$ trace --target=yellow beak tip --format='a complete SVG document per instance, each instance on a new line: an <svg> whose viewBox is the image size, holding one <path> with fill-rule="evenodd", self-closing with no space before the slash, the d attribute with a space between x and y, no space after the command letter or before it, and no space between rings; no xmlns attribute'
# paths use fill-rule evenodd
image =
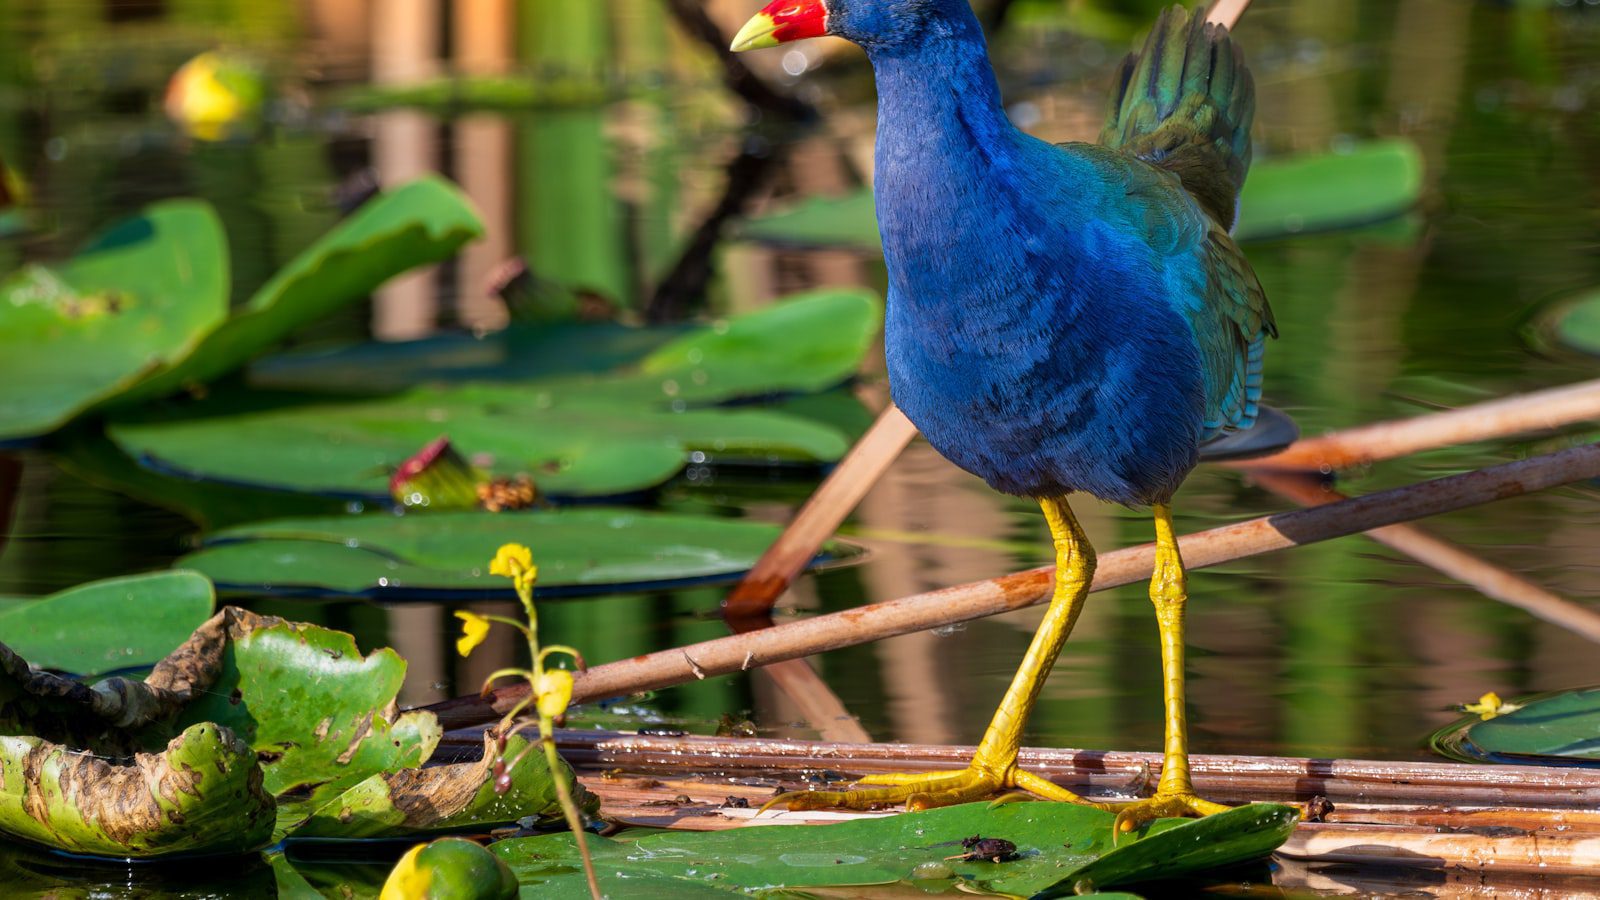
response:
<svg viewBox="0 0 1600 900"><path fill-rule="evenodd" d="M730 48L732 52L741 52L778 46L781 42L774 36L778 25L770 15L758 12L733 38Z"/></svg>

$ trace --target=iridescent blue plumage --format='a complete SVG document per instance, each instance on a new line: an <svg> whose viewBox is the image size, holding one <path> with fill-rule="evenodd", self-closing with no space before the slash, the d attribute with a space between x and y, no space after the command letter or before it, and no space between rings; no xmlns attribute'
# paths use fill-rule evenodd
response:
<svg viewBox="0 0 1600 900"><path fill-rule="evenodd" d="M880 100L875 191L890 279L886 343L894 399L940 452L1005 493L1056 498L1078 491L1130 505L1166 502L1193 467L1202 440L1253 421L1260 392L1262 346L1273 325L1260 285L1226 232L1248 160L1253 91L1225 32L1170 10L1123 72L1103 144L1052 145L1018 131L1005 117L979 25L965 0L833 0L828 28L864 46L876 72Z"/></svg>

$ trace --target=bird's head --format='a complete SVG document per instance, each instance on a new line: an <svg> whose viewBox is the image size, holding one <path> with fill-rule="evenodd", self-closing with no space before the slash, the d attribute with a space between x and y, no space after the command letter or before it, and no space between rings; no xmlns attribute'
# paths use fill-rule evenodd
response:
<svg viewBox="0 0 1600 900"><path fill-rule="evenodd" d="M957 22L972 15L967 0L775 0L754 16L733 39L732 50L739 51L764 48L799 40L827 35L842 37L866 48L889 48L915 41L926 35L933 26L942 22Z"/></svg>

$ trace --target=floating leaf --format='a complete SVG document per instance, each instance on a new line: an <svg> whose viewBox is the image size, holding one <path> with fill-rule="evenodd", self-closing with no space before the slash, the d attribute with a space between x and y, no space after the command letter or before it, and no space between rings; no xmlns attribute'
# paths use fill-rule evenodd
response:
<svg viewBox="0 0 1600 900"><path fill-rule="evenodd" d="M1423 188L1423 162L1419 149L1407 140L1381 140L1358 145L1346 151L1262 161L1252 168L1243 191L1235 234L1241 240L1264 240L1296 234L1368 225L1401 215L1417 204ZM881 248L871 191L860 191L843 197L812 199L785 211L749 220L742 231L744 237L757 241L811 247L849 246L877 252Z"/></svg>
<svg viewBox="0 0 1600 900"><path fill-rule="evenodd" d="M214 593L210 580L194 572L166 572L94 582L38 599L0 599L0 641L35 665L87 676L154 663L181 644L213 613Z"/></svg>
<svg viewBox="0 0 1600 900"><path fill-rule="evenodd" d="M695 452L723 460L834 461L848 444L836 428L756 409L685 409L744 397L822 389L842 382L856 370L881 321L876 299L860 291L834 291L805 296L683 337L646 357L637 367L600 378L550 379L518 385L471 384L447 388L420 388L392 398L231 414L226 411L192 420L114 425L110 434L127 452L156 466L193 477L310 493L381 500L388 496L388 477L421 446L443 435L467 458L500 478L529 474L542 492L556 497L611 496L645 490L673 477Z"/></svg>
<svg viewBox="0 0 1600 900"><path fill-rule="evenodd" d="M735 577L748 569L781 533L777 527L745 521L594 507L580 507L527 514L464 512L284 520L243 526L214 534L209 545L179 563L202 572L226 588L317 594L343 593L395 599L482 591L511 596L509 581L487 575L487 549L514 542L531 546L540 571L539 590L542 596L621 590ZM837 544L826 551L837 556L849 551Z"/></svg>
<svg viewBox="0 0 1600 900"><path fill-rule="evenodd" d="M677 413L608 404L548 407L549 395L530 388L476 386L435 390L421 389L397 397L366 403L305 406L266 412L214 416L165 424L113 426L109 434L131 455L168 472L232 484L385 502L391 474L422 445L444 434L462 454L494 476L512 478L528 473L544 492L557 497L614 496L645 490L674 477L696 450L725 459L774 458L801 461L836 460L847 447L843 436L833 429L783 415L756 410L699 410Z"/></svg>
<svg viewBox="0 0 1600 900"><path fill-rule="evenodd" d="M1538 696L1523 701L1510 711L1484 720L1479 714L1471 715L1437 732L1433 738L1433 746L1446 755L1469 762L1600 766L1600 688L1587 688Z"/></svg>
<svg viewBox="0 0 1600 900"><path fill-rule="evenodd" d="M227 374L304 326L362 298L397 274L451 257L461 246L482 234L482 226L465 197L454 186L439 178L425 177L375 198L289 263L238 312L208 334L187 358L152 373L119 401L126 402L162 396Z"/></svg>
<svg viewBox="0 0 1600 900"><path fill-rule="evenodd" d="M441 833L457 829L505 824L527 817L559 817L562 813L555 785L543 752L529 752L511 770L511 789L500 795L495 792L493 766L496 756L494 739L486 735L484 755L478 761L380 772L335 795L321 790L313 802L298 804L279 817L280 836L329 839L391 838ZM594 812L600 801L582 787L564 761L556 775L565 780L579 806ZM530 744L517 736L508 741L505 758L516 758Z"/></svg>
<svg viewBox="0 0 1600 900"><path fill-rule="evenodd" d="M591 837L589 843L604 889L649 881L658 891L671 881L712 891L769 888L846 887L907 881L933 873L968 890L1026 896L1048 889L1066 889L1092 876L1097 887L1176 877L1264 856L1288 838L1298 815L1291 807L1260 805L1244 807L1203 820L1160 820L1137 838L1126 837L1113 848L1113 814L1068 803L1020 803L995 808L979 803L923 812L805 827L802 838L789 826L753 827L717 832L664 832L627 842ZM525 888L562 897L583 884L572 836L563 834L501 842L490 848L508 862ZM946 858L962 854L961 840L974 835L1002 838L1017 845L1018 858L1001 863Z"/></svg>
<svg viewBox="0 0 1600 900"><path fill-rule="evenodd" d="M186 355L199 335L223 321L227 314L229 280L226 243L216 216L204 203L177 201L155 205L106 231L70 261L58 267L28 266L0 284L0 357L5 360L6 376L0 379L0 442L19 440L53 431L71 418L137 383L152 366L170 364Z"/></svg>
<svg viewBox="0 0 1600 900"><path fill-rule="evenodd" d="M470 381L524 381L552 376L602 372L636 363L649 353L686 332L685 325L633 327L612 322L517 324L485 335L445 334L412 341L376 342L297 349L261 360L249 369L250 384L263 388L324 393L391 393L419 384Z"/></svg>
<svg viewBox="0 0 1600 900"><path fill-rule="evenodd" d="M160 204L108 231L77 257L58 269L29 266L0 285L0 354L17 375L0 381L0 443L46 434L89 408L127 404L170 394L228 373L300 328L363 296L394 275L450 256L482 227L458 190L439 179L426 178L379 197L295 259L232 317L228 317L228 250L219 224L208 206L191 201Z"/></svg>
<svg viewBox="0 0 1600 900"><path fill-rule="evenodd" d="M199 723L175 737L161 754L137 754L130 763L120 764L31 737L0 737L0 812L0 831L11 837L81 854L142 858L183 854L251 852L267 845L271 839L275 801L264 791L255 753L227 729Z"/></svg>
<svg viewBox="0 0 1600 900"><path fill-rule="evenodd" d="M1532 330L1537 341L1544 344L1551 344L1594 357L1600 357L1600 290L1589 290L1572 297L1563 298L1542 308Z"/></svg>
<svg viewBox="0 0 1600 900"><path fill-rule="evenodd" d="M1319 232L1369 225L1402 215L1416 206L1423 190L1424 162L1419 148L1407 139L1390 139L1360 144L1346 151L1268 160L1252 168L1240 199L1240 216L1233 233L1241 241L1269 239L1304 233Z"/></svg>
<svg viewBox="0 0 1600 900"><path fill-rule="evenodd" d="M396 698L406 671L406 662L388 647L363 657L350 635L310 625L286 622L229 608L221 619L226 638L207 688L183 710L179 723L211 722L231 728L262 756L266 790L276 795L304 785L352 785L377 772L416 767L428 759L442 734L436 718L427 712L399 713Z"/></svg>

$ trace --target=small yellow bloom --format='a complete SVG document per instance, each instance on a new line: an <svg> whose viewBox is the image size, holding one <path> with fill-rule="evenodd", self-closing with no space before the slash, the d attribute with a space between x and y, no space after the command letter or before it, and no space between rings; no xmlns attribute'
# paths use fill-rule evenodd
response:
<svg viewBox="0 0 1600 900"><path fill-rule="evenodd" d="M456 645L459 656L466 657L477 647L485 641L491 626L490 620L483 616L465 611L456 611L455 616L463 621L462 635L458 640Z"/></svg>
<svg viewBox="0 0 1600 900"><path fill-rule="evenodd" d="M495 557L490 564L490 573L513 579L516 589L520 592L531 588L537 577L538 571L532 560L532 553L528 547L517 544L506 544L499 548Z"/></svg>
<svg viewBox="0 0 1600 900"><path fill-rule="evenodd" d="M432 870L418 867L417 858L427 845L418 844L405 854L398 862L383 886L379 900L422 900L428 896L432 880Z"/></svg>
<svg viewBox="0 0 1600 900"><path fill-rule="evenodd" d="M560 669L551 669L545 671L536 685L537 707L541 717L554 719L559 717L566 712L571 701L574 683L573 675L568 671Z"/></svg>
<svg viewBox="0 0 1600 900"><path fill-rule="evenodd" d="M1477 703L1467 704L1462 707L1463 712L1479 715L1481 720L1486 721L1499 716L1513 712L1521 708L1519 704L1511 704L1503 702L1496 692L1488 692L1481 696Z"/></svg>

